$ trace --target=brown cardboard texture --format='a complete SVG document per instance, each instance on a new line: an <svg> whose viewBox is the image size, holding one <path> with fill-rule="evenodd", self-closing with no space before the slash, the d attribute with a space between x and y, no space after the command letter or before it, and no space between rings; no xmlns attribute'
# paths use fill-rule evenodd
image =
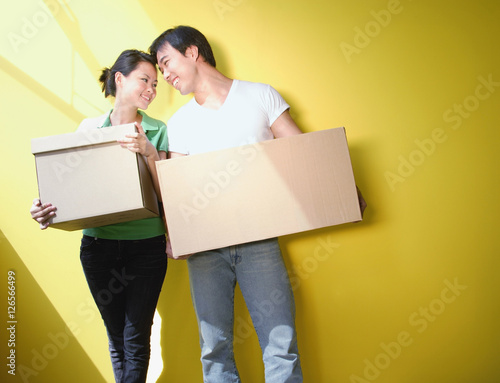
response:
<svg viewBox="0 0 500 383"><path fill-rule="evenodd" d="M143 156L122 148L116 140L136 131L133 123L105 128L84 130L60 135L32 139L32 152L35 157L39 194L42 203L50 203L57 207L56 216L52 218L50 227L66 230L74 230L101 226L145 218L158 216L159 212L157 199L149 171Z"/></svg>
<svg viewBox="0 0 500 383"><path fill-rule="evenodd" d="M305 231L362 220L344 127L325 130L277 139L244 146L156 162L163 202L173 252L176 256Z"/></svg>

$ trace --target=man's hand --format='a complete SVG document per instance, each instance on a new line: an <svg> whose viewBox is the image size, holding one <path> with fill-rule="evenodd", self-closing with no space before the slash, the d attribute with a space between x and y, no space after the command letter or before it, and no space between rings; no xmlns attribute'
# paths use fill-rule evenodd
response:
<svg viewBox="0 0 500 383"><path fill-rule="evenodd" d="M173 253L170 240L171 239L167 238L166 251L167 257L171 259L178 260L184 260L190 257L193 254L188 254L180 256L174 256Z"/></svg>
<svg viewBox="0 0 500 383"><path fill-rule="evenodd" d="M362 195L361 192L358 187L356 187L358 198L359 203L361 212L361 216L363 217L364 212L367 206L367 204Z"/></svg>

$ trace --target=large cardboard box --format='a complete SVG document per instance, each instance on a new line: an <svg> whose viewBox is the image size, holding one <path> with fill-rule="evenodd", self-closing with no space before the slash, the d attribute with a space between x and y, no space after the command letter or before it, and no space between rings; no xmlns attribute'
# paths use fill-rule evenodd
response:
<svg viewBox="0 0 500 383"><path fill-rule="evenodd" d="M156 162L161 192L173 252L176 256L335 225L362 220L344 127L320 131L267 141L255 144Z"/></svg>
<svg viewBox="0 0 500 383"><path fill-rule="evenodd" d="M66 230L73 230L101 226L144 218L159 216L159 209L157 199L147 165L142 155L134 153L120 146L117 140L135 131L134 123L117 126L32 139L32 152L35 157L39 194L42 203L51 203L57 207L56 215L51 222L51 227Z"/></svg>

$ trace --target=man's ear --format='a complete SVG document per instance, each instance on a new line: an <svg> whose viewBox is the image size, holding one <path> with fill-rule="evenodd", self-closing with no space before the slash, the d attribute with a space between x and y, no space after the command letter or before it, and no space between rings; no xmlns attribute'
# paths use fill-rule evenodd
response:
<svg viewBox="0 0 500 383"><path fill-rule="evenodd" d="M195 61L197 60L199 56L198 47L194 45L192 45L186 49L185 56L189 58L193 58Z"/></svg>

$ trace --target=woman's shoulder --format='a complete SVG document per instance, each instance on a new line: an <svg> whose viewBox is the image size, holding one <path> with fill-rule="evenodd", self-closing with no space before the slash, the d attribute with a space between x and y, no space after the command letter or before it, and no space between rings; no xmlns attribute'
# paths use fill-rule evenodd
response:
<svg viewBox="0 0 500 383"><path fill-rule="evenodd" d="M147 125L151 128L156 129L166 129L166 125L162 120L154 118L150 116L143 111L139 111L142 116L143 125Z"/></svg>
<svg viewBox="0 0 500 383"><path fill-rule="evenodd" d="M97 128L102 127L106 119L109 115L109 111L103 115L97 117L93 117L85 118L80 124L77 129L77 131L80 131L89 129L93 129Z"/></svg>

